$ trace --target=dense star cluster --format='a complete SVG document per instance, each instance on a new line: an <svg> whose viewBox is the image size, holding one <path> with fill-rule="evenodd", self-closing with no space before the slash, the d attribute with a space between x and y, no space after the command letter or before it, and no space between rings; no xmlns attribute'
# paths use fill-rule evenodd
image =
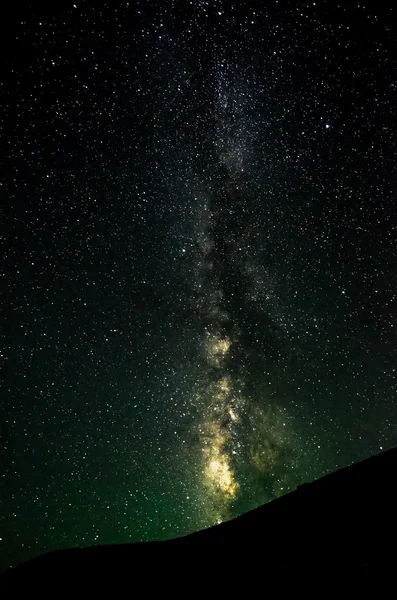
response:
<svg viewBox="0 0 397 600"><path fill-rule="evenodd" d="M1 539L3 568L55 548L169 538L213 525L293 490L297 486L397 444L397 248L396 172L397 62L395 10L360 3L310 2L238 2L222 0L141 0L132 2L73 2L50 8L22 10L2 24L1 183L3 206L2 386L1 421L3 426Z"/></svg>

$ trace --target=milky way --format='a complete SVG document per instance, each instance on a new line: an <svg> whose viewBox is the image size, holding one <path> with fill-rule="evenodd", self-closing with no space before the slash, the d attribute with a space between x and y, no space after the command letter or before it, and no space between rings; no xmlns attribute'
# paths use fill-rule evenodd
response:
<svg viewBox="0 0 397 600"><path fill-rule="evenodd" d="M213 133L214 157L207 176L211 182L203 209L204 216L197 240L197 306L203 327L202 349L203 381L196 392L198 403L201 407L198 428L202 466L201 471L214 519L218 522L231 517L239 496L244 494L248 479L268 474L273 482L256 497L252 496L252 503L263 501L280 492L280 467L283 472L296 468L292 455L287 458L294 440L286 422L286 416L259 383L254 384L251 372L255 362L260 370L270 363L270 344L279 325L263 300L272 294L271 287L255 279L255 259L253 242L250 238L255 198L251 198L243 177L245 171L249 170L249 154L255 152L255 140L250 139L247 124L247 85L236 80L225 59L215 68L214 105L215 120ZM257 356L246 324L252 313L256 313L263 325L260 335L267 340L269 347ZM262 298L254 297L259 287Z"/></svg>

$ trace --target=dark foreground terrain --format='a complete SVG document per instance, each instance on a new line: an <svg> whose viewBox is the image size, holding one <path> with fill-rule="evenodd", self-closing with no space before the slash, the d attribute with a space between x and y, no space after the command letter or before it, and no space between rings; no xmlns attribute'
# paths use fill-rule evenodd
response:
<svg viewBox="0 0 397 600"><path fill-rule="evenodd" d="M280 568L287 573L298 566L302 577L315 576L314 567L321 566L332 573L335 567L364 567L385 566L388 561L393 562L396 556L396 518L397 496L396 492L397 448L324 477L317 481L300 487L295 491L226 523L181 538L160 542L100 546L51 552L13 568L3 576L3 583L7 583L17 590L20 585L41 585L57 577L62 581L75 583L88 580L94 575L97 582L113 578L115 570L131 576L134 585L145 585L147 589L182 584L186 576L197 576L202 581L217 581L217 585L240 583L247 577L273 578Z"/></svg>

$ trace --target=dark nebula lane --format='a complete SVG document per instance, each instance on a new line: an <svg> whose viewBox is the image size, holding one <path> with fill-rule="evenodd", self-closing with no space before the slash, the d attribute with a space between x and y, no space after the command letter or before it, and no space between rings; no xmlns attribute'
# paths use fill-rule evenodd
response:
<svg viewBox="0 0 397 600"><path fill-rule="evenodd" d="M396 358L397 309L396 202L396 10L371 3L190 1L176 0L115 2L66 2L50 7L11 8L2 26L1 178L3 259L1 424L3 428L1 539L1 569L55 548L170 538L224 521L284 494L303 483L397 445Z"/></svg>

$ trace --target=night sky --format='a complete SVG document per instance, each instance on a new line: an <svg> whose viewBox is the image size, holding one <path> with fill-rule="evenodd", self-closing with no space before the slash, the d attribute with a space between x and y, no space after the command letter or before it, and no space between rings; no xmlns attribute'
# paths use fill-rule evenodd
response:
<svg viewBox="0 0 397 600"><path fill-rule="evenodd" d="M1 140L2 271L1 322L2 387L1 396L2 452L1 567L6 567L51 549L174 537L227 520L325 474L397 445L397 108L396 11L365 2L247 2L167 0L103 3L78 1L51 7L18 8L1 22Z"/></svg>

